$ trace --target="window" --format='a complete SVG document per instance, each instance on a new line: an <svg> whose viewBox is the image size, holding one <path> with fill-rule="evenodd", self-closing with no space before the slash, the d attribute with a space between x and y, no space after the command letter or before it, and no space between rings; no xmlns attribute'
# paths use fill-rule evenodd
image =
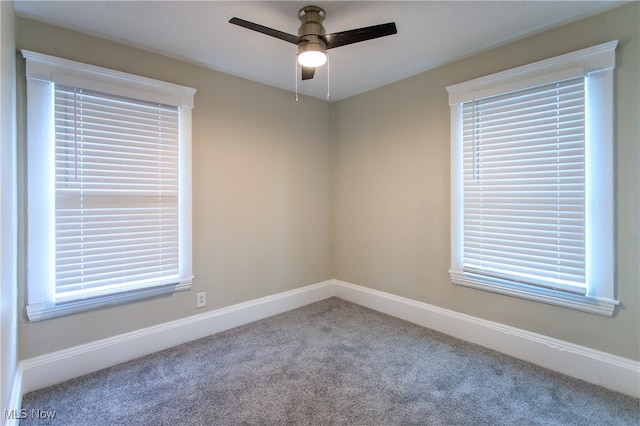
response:
<svg viewBox="0 0 640 426"><path fill-rule="evenodd" d="M452 251L450 276L454 284L475 288L610 316L618 303L614 298L613 75L617 41L615 41L448 87L451 110Z"/></svg>
<svg viewBox="0 0 640 426"><path fill-rule="evenodd" d="M27 66L27 315L31 322L106 305L189 289L193 278L191 270L191 114L195 89L188 88L30 52L23 51Z"/></svg>

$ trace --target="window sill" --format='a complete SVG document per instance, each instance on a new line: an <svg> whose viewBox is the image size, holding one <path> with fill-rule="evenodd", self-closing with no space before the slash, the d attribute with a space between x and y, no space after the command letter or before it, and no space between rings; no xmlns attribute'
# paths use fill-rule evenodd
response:
<svg viewBox="0 0 640 426"><path fill-rule="evenodd" d="M27 305L26 310L26 314L29 321L34 322L67 315L125 303L137 301L154 297L167 296L179 291L185 291L191 289L192 279L188 279L175 284L123 293L66 303L59 304L47 303Z"/></svg>
<svg viewBox="0 0 640 426"><path fill-rule="evenodd" d="M615 307L620 303L616 300L604 299L568 293L522 284L490 279L471 274L455 271L449 271L451 282L455 285L467 287L519 298L553 305L608 317L613 316Z"/></svg>

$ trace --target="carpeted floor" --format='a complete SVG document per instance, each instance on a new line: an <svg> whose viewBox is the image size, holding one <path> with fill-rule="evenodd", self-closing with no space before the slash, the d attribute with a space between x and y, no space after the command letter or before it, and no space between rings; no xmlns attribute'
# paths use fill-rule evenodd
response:
<svg viewBox="0 0 640 426"><path fill-rule="evenodd" d="M640 421L640 401L584 382L567 377L336 298L314 304L25 395L23 410L55 410L55 420L23 419L20 425L144 425L321 425L338 424L383 425L415 424L436 425L638 425Z"/></svg>

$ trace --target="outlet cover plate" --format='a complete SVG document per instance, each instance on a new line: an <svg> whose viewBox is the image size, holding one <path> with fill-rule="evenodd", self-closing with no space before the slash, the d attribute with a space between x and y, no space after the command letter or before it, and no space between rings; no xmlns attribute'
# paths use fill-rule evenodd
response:
<svg viewBox="0 0 640 426"><path fill-rule="evenodd" d="M202 308L206 306L206 294L205 292L201 292L196 294L196 308Z"/></svg>

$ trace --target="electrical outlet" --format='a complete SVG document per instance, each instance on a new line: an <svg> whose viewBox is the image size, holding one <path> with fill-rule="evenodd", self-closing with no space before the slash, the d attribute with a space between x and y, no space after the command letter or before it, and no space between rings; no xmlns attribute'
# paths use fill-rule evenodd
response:
<svg viewBox="0 0 640 426"><path fill-rule="evenodd" d="M196 294L196 308L202 308L206 306L206 292L201 292Z"/></svg>

